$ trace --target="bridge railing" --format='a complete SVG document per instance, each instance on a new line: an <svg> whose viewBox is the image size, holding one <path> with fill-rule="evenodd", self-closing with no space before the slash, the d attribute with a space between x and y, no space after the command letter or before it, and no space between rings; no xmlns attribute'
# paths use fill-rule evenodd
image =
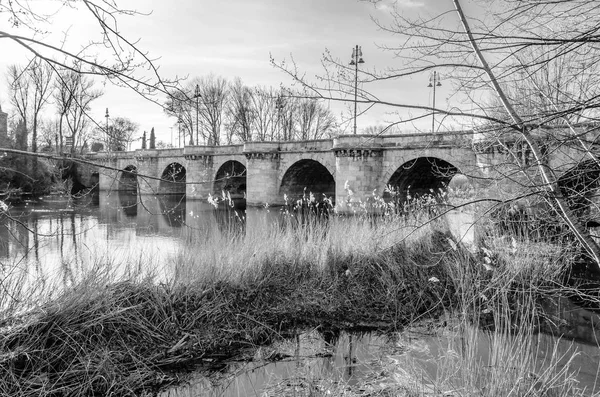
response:
<svg viewBox="0 0 600 397"><path fill-rule="evenodd" d="M320 140L294 141L290 142L280 142L280 151L284 152L307 151L330 151L333 147L333 139L322 139Z"/></svg>
<svg viewBox="0 0 600 397"><path fill-rule="evenodd" d="M428 147L432 146L441 147L471 147L473 136L473 131L454 131L452 132L428 133L417 133L390 135L382 136L382 146L387 147L393 146L402 147Z"/></svg>

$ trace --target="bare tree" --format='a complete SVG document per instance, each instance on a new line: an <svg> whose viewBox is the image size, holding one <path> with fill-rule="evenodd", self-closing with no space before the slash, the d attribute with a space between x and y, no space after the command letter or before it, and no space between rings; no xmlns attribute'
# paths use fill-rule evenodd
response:
<svg viewBox="0 0 600 397"><path fill-rule="evenodd" d="M272 141L280 139L281 126L278 119L279 112L278 105L282 103L279 91L269 87L254 87L252 97L254 113L253 124L252 128L255 135L255 140L260 141Z"/></svg>
<svg viewBox="0 0 600 397"><path fill-rule="evenodd" d="M95 84L93 79L75 70L68 70L62 69L57 75L54 91L54 98L59 118L59 124L58 133L60 151L63 147L65 133L63 127L65 122L67 129L67 136L72 143L70 150L74 152L76 147L83 147L89 138L86 133L90 128L90 118L88 114L91 103L103 94L102 90L94 88Z"/></svg>
<svg viewBox="0 0 600 397"><path fill-rule="evenodd" d="M108 137L108 149L114 151L121 151L128 150L130 144L135 140L134 135L137 132L139 125L127 118L123 117L114 117L112 119L107 132Z"/></svg>
<svg viewBox="0 0 600 397"><path fill-rule="evenodd" d="M45 118L40 120L39 125L39 132L37 141L41 151L46 151L58 148L58 136L57 134L59 121L56 119Z"/></svg>
<svg viewBox="0 0 600 397"><path fill-rule="evenodd" d="M279 96L276 104L277 108L278 131L280 131L279 140L286 141L293 140L295 135L295 123L297 119L296 112L297 114L299 99L287 94L284 96Z"/></svg>
<svg viewBox="0 0 600 397"><path fill-rule="evenodd" d="M200 123L208 138L208 145L221 145L221 126L225 108L228 99L229 91L228 83L224 78L212 75L199 79L199 85L202 105L199 110L200 119Z"/></svg>
<svg viewBox="0 0 600 397"><path fill-rule="evenodd" d="M0 3L0 13L7 16L9 24L0 31L0 39L8 40L27 51L44 62L52 65L54 69L65 69L88 75L101 76L118 85L132 89L144 97L158 104L161 102L159 95L167 94L170 89L176 86L177 81L164 79L159 73L154 60L146 51L139 47L137 41L130 40L122 34L119 24L122 16L144 16L140 12L119 7L115 2L104 0L87 0L80 2L56 2L49 5L35 2L13 1ZM76 43L71 44L66 38L59 46L43 40L46 34L57 29L54 23L56 17L62 14L64 10L75 10L88 15L96 26L99 36L92 40L83 48ZM103 49L99 53L98 48Z"/></svg>
<svg viewBox="0 0 600 397"><path fill-rule="evenodd" d="M228 143L231 143L234 136L242 142L253 141L253 129L257 115L257 111L255 108L254 92L242 83L241 79L238 76L234 81L229 90L229 99L226 105L225 113L227 136Z"/></svg>
<svg viewBox="0 0 600 397"><path fill-rule="evenodd" d="M28 131L27 124L30 107L31 80L27 78L26 69L16 65L12 65L8 67L7 80L10 92L10 103L15 109L24 126L21 130L24 133L16 135L16 147L21 150L27 150L27 141Z"/></svg>
<svg viewBox="0 0 600 397"><path fill-rule="evenodd" d="M182 132L185 142L185 137L189 135L189 142L194 143L194 130L199 132L198 140L200 140L200 136L206 141L205 130L200 131L196 123L196 99L194 98L195 86L199 82L199 78L194 78L183 87L171 90L165 103L164 112L168 115L175 118L179 128ZM198 112L201 105L201 101L198 108Z"/></svg>
<svg viewBox="0 0 600 397"><path fill-rule="evenodd" d="M50 99L53 77L54 73L51 65L44 62L39 58L35 58L29 65L28 70L28 76L31 81L32 93L31 109L32 125L32 151L37 153L37 143L38 129L40 114Z"/></svg>
<svg viewBox="0 0 600 397"><path fill-rule="evenodd" d="M296 139L301 140L307 140L328 138L331 133L337 128L337 123L335 118L329 109L325 107L315 99L302 99L297 102L296 119L297 130Z"/></svg>

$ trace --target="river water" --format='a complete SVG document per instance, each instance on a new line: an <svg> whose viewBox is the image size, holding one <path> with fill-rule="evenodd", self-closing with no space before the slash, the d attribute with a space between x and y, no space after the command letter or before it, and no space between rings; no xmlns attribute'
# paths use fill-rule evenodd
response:
<svg viewBox="0 0 600 397"><path fill-rule="evenodd" d="M95 266L114 263L116 268L123 263L165 264L183 248L189 238L214 231L231 232L234 228L242 232L246 229L245 215L241 210L217 210L210 204L200 201L186 202L185 196L169 195L160 197L146 196L141 201L134 195L116 192L110 195L98 194L75 199L51 196L11 203L9 212L12 219L0 216L0 263L15 265L31 279L61 279L68 284L74 282ZM264 222L272 213L258 211L248 219Z"/></svg>
<svg viewBox="0 0 600 397"><path fill-rule="evenodd" d="M185 247L187 241L204 233L248 233L278 219L278 209L250 209L243 211L230 208L217 210L210 204L200 201L186 201L184 196L145 197L142 201L136 196L116 192L110 195L91 195L76 199L50 196L37 200L27 200L11 204L10 213L12 219L0 217L0 264L3 270L16 268L24 280L53 280L66 285L75 283L95 266L115 262L115 269L121 270L119 263L167 263ZM217 373L200 373L191 379L189 384L164 392L165 396L207 395L222 396L257 395L283 395L303 391L307 387L327 388L334 390L360 383L365 387L375 388L393 379L380 374L389 373L389 362L419 361L429 377L435 377L437 364L455 336L399 334L394 338L372 335L342 335L333 342L325 340L314 333L299 335L299 339L252 353L252 359L232 363ZM554 349L560 349L566 359L577 353L573 367L579 371L578 379L590 394L600 389L596 382L600 360L598 341L600 337L600 318L597 313L576 306L567 300L560 303L560 321L564 322L561 332L570 339L558 339L540 334L535 345L541 356ZM453 214L449 223L455 234L470 242L473 238L469 222L460 214ZM476 341L484 356L490 344L484 333ZM284 358L273 361L273 357Z"/></svg>

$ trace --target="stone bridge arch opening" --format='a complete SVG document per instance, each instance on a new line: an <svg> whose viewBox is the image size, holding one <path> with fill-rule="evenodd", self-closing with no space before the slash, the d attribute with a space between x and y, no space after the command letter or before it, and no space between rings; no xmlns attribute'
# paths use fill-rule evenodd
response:
<svg viewBox="0 0 600 397"><path fill-rule="evenodd" d="M321 201L326 197L331 199L333 204L335 197L335 180L333 176L326 167L319 162L311 159L304 159L292 164L285 173L282 179L279 192L279 199L283 199L284 195L288 196L288 200L296 200L302 197L306 193L307 197L311 192L317 201Z"/></svg>
<svg viewBox="0 0 600 397"><path fill-rule="evenodd" d="M138 189L138 181L137 177L138 173L137 167L133 165L129 165L124 169L120 173L118 184L118 190L121 191L136 194Z"/></svg>
<svg viewBox="0 0 600 397"><path fill-rule="evenodd" d="M588 227L600 227L600 196L600 167L592 160L587 160L580 163L563 174L558 180L559 187L566 198L569 206L580 220L584 224Z"/></svg>
<svg viewBox="0 0 600 397"><path fill-rule="evenodd" d="M168 165L163 171L159 185L158 194L178 194L182 195L186 193L186 170L184 166L175 162Z"/></svg>
<svg viewBox="0 0 600 397"><path fill-rule="evenodd" d="M240 162L235 160L229 160L220 166L215 176L215 180L213 186L213 195L220 196L223 192L228 193L235 202L246 198L247 174L246 166Z"/></svg>
<svg viewBox="0 0 600 397"><path fill-rule="evenodd" d="M459 169L452 164L442 159L435 157L419 157L403 164L396 170L387 183L387 187L391 188L392 192L386 189L383 196L386 201L394 201L398 203L403 203L407 201L420 198L426 195L431 195L435 198L441 193L446 193L448 185L455 175L460 173Z"/></svg>

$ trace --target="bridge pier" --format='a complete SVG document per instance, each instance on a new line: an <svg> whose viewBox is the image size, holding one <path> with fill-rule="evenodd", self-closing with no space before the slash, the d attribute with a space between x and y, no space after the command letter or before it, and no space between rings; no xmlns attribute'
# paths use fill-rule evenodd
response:
<svg viewBox="0 0 600 397"><path fill-rule="evenodd" d="M246 202L248 206L277 205L283 204L283 197L279 197L279 191L278 178L280 159L279 146L279 142L249 142L244 145L244 151L247 161L246 167L247 171L247 188L246 193L247 197Z"/></svg>
<svg viewBox="0 0 600 397"><path fill-rule="evenodd" d="M335 174L336 184L335 200L338 211L345 212L353 212L364 203L368 211L372 211L373 207L369 205L373 200L373 194L380 186L380 177L383 165L383 151L380 137L368 135L352 135L350 136L341 136L334 139L333 150L336 160L336 170ZM383 192L377 192L380 196Z"/></svg>
<svg viewBox="0 0 600 397"><path fill-rule="evenodd" d="M160 175L158 168L158 159L156 156L150 157L139 156L136 162L137 166L137 170L139 175ZM159 182L157 179L146 178L142 176L138 176L138 189L141 194L155 194L158 192Z"/></svg>
<svg viewBox="0 0 600 397"><path fill-rule="evenodd" d="M186 173L190 176L186 181L186 199L199 199L206 200L211 193L212 195L213 180L215 173L213 168L214 160L214 152L213 148L204 146L198 147L193 146L184 148L184 153Z"/></svg>
<svg viewBox="0 0 600 397"><path fill-rule="evenodd" d="M108 158L104 158L100 160L101 164L112 168L106 168L100 167L98 172L99 176L99 184L98 188L100 192L106 192L118 189L118 181L119 171L112 169L113 168L117 168L118 164L116 159Z"/></svg>

